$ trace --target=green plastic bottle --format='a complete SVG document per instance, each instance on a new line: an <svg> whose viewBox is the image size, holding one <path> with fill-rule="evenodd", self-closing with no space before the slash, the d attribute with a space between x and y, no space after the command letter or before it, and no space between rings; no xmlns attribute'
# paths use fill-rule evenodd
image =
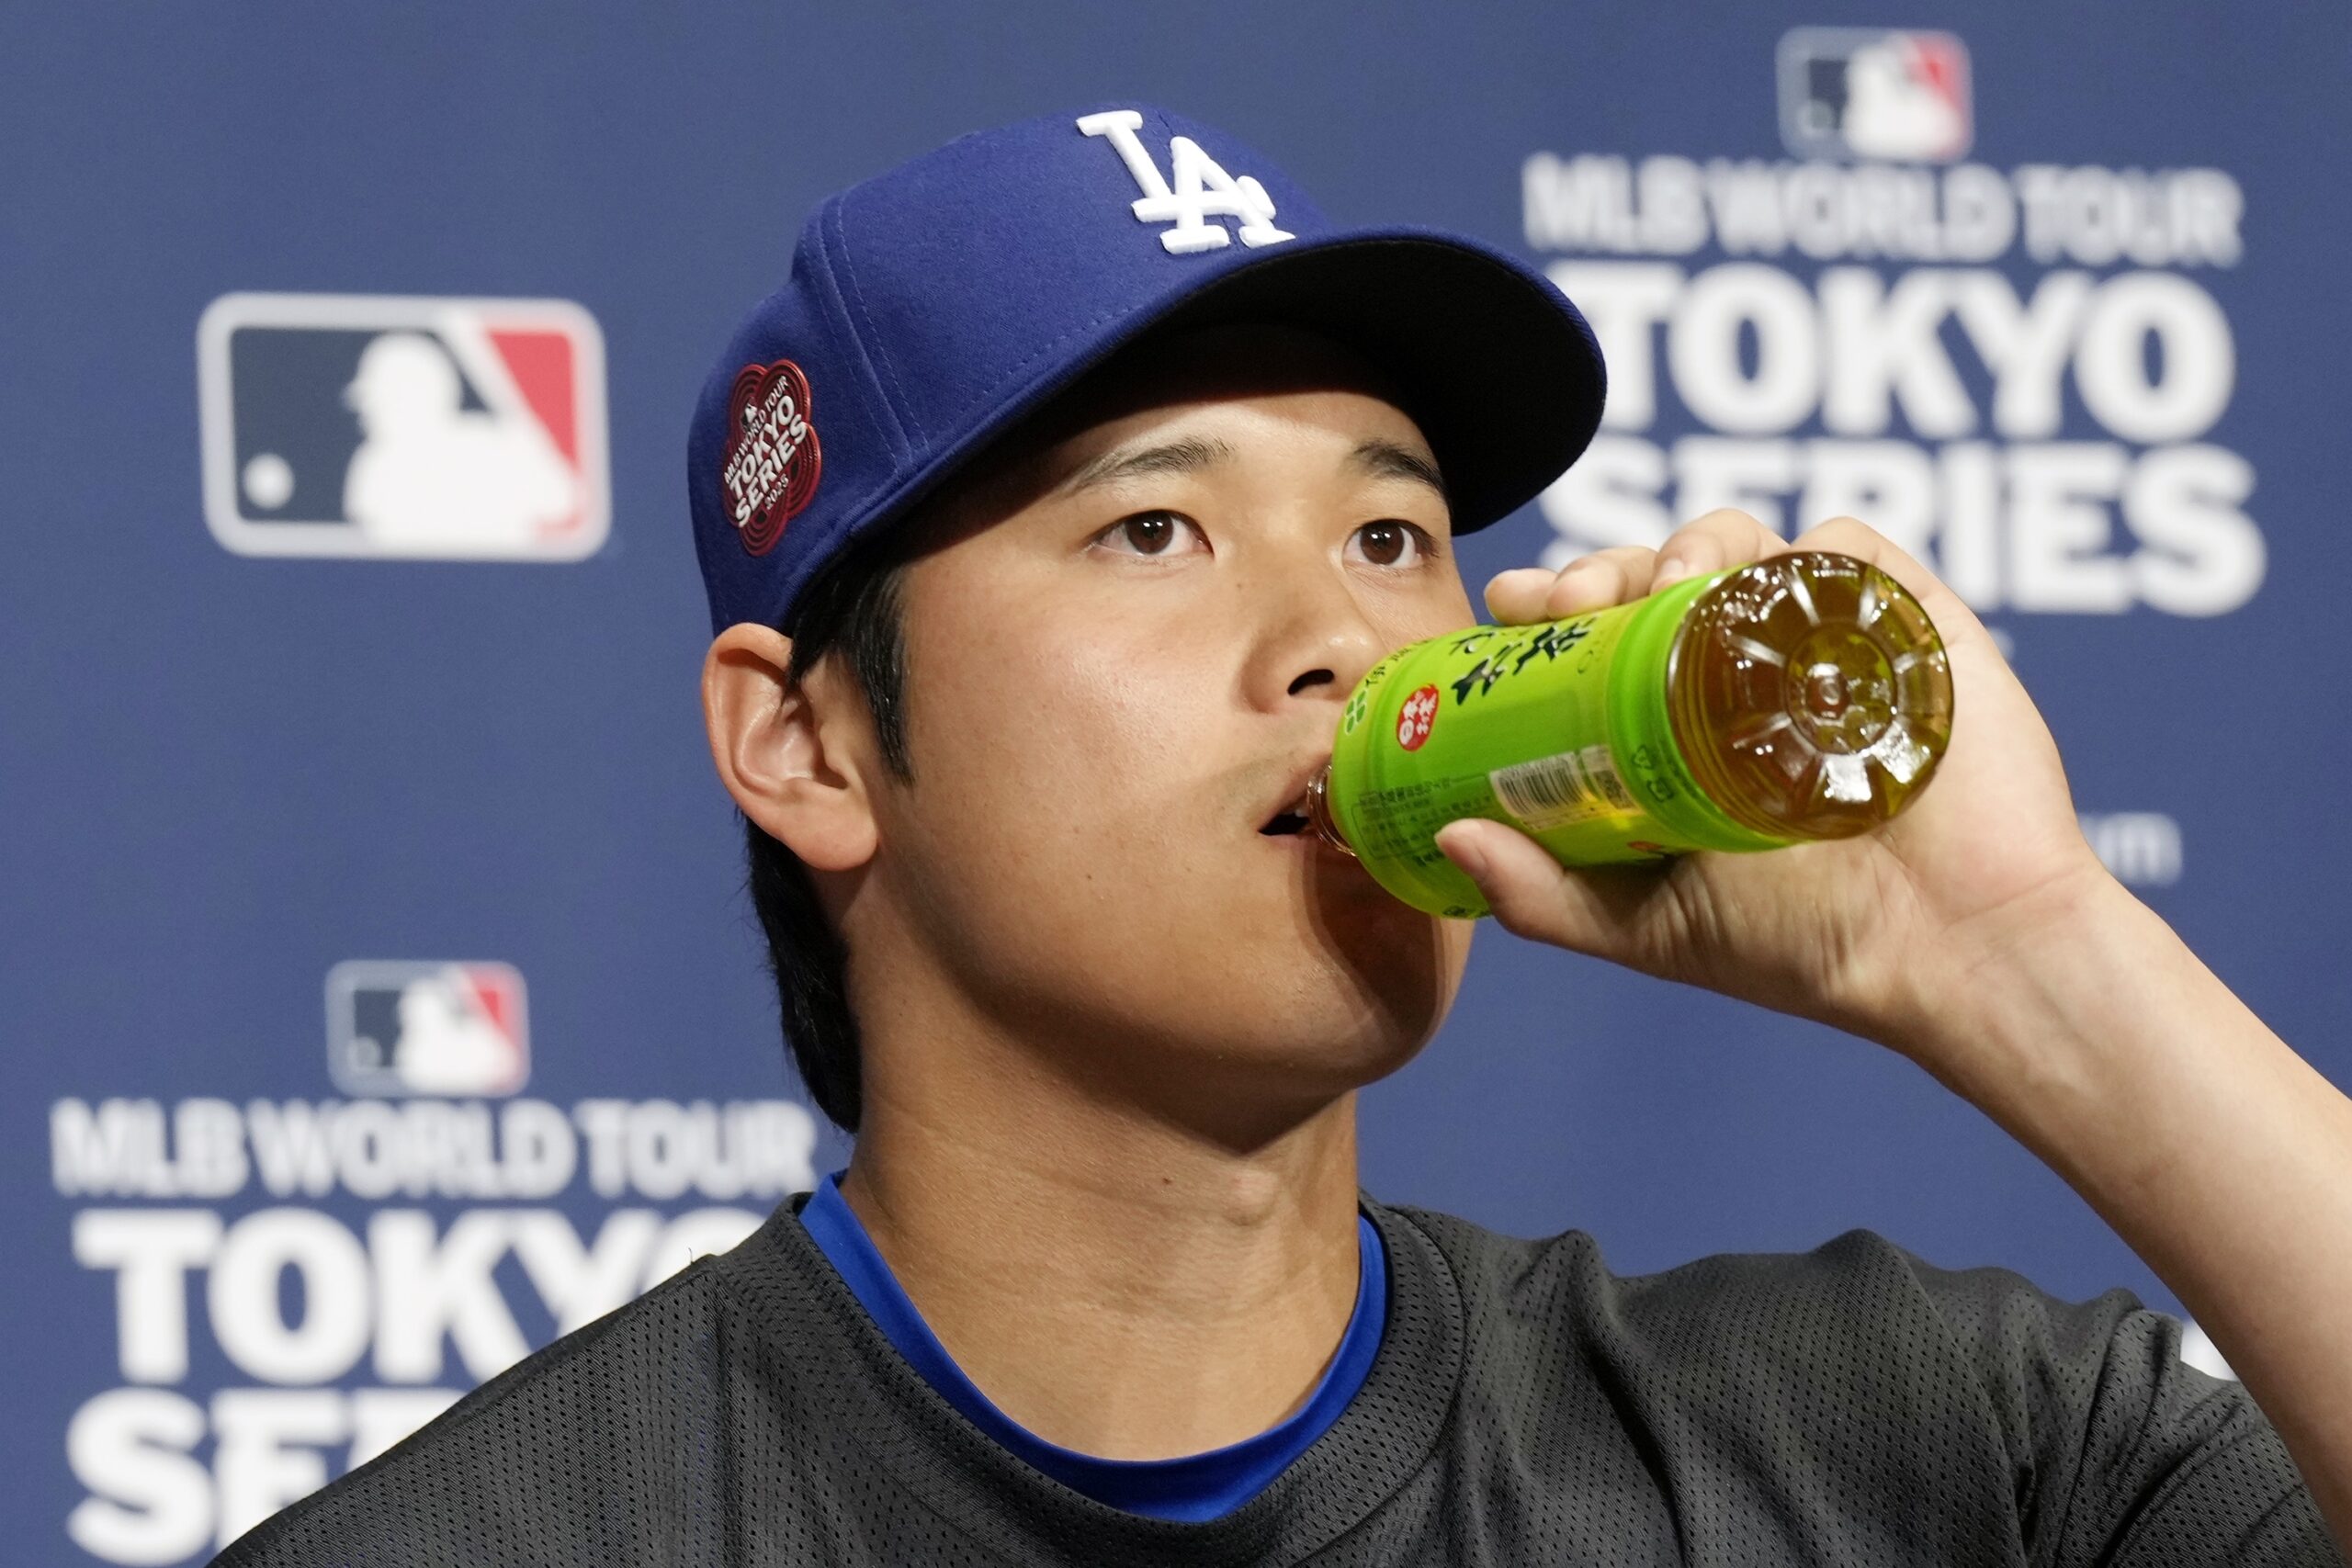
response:
<svg viewBox="0 0 2352 1568"><path fill-rule="evenodd" d="M1845 555L1798 551L1670 587L1644 600L1560 621L1512 627L1481 626L1404 648L1367 672L1345 705L1330 765L1309 793L1310 829L1353 854L1395 896L1432 914L1466 919L1489 912L1476 886L1434 844L1436 829L1464 817L1489 817L1526 830L1566 865L1636 862L1696 851L1759 851L1861 833L1894 817L1928 784L1951 733L1952 690L1942 640L1917 600L1881 570Z"/></svg>

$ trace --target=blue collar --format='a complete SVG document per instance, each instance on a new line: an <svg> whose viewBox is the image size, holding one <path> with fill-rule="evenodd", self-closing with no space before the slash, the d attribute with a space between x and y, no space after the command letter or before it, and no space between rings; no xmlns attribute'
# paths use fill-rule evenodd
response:
<svg viewBox="0 0 2352 1568"><path fill-rule="evenodd" d="M1360 1281L1355 1308L1332 1361L1303 1406L1278 1425L1242 1442L1201 1453L1158 1461L1111 1461L1063 1449L1031 1433L1000 1411L956 1365L899 1284L860 1222L839 1192L838 1171L820 1183L799 1215L803 1226L901 1357L958 1413L1019 1459L1075 1491L1114 1508L1166 1519L1196 1522L1222 1517L1254 1497L1334 1423L1365 1381L1383 1337L1387 1292L1385 1251L1370 1219L1359 1213Z"/></svg>

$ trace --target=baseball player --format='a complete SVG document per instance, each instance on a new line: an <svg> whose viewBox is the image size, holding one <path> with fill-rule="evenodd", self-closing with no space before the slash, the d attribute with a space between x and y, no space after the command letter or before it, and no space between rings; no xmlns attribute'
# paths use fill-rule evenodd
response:
<svg viewBox="0 0 2352 1568"><path fill-rule="evenodd" d="M787 279L727 345L694 416L688 464L695 535L715 620L702 692L718 773L742 813L790 1050L817 1104L857 1138L852 1161L747 1240L514 1367L394 1450L257 1529L221 1560L241 1566L744 1564L2322 1563L2352 1531L2352 1105L2263 1027L2087 850L2048 732L1976 619L1933 575L1856 520L1827 521L1796 542L1875 561L1918 595L1947 638L1959 716L1940 781L1896 822L1859 840L1574 874L1501 823L1453 823L1440 840L1516 933L1835 1024L1902 1054L1978 1106L2067 1179L2181 1296L2245 1380L2227 1383L2182 1363L2178 1325L2119 1293L2069 1305L2000 1270L1944 1271L1860 1231L1804 1255L1713 1257L1652 1278L1618 1277L1579 1233L1522 1242L1360 1190L1354 1092L1410 1060L1447 1013L1473 929L1411 910L1300 825L1353 683L1385 653L1475 620L1453 544L1528 501L1580 452L1599 421L1604 372L1586 323L1539 272L1475 241L1409 228L1337 225L1258 152L1173 113L1121 104L972 135L827 200L806 224ZM1583 612L1791 546L1728 511L1669 538L1487 583L1487 611L1512 624Z"/></svg>

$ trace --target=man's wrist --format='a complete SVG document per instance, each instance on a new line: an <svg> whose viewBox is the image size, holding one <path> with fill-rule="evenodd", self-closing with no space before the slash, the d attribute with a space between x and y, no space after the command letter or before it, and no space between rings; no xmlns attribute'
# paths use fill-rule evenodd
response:
<svg viewBox="0 0 2352 1568"><path fill-rule="evenodd" d="M1989 1111L1999 1113L1987 1100L2031 1092L2037 1080L2075 1081L2110 1066L2127 1046L2121 992L2193 959L2159 918L2094 862L2017 903L1951 929L1906 965L1883 1041Z"/></svg>

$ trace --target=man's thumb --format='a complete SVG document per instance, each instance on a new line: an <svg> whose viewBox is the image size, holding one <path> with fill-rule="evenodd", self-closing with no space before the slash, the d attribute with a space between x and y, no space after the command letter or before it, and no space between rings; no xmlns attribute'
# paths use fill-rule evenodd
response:
<svg viewBox="0 0 2352 1568"><path fill-rule="evenodd" d="M1466 818L1448 824L1434 836L1440 850L1478 886L1500 924L1517 935L1587 953L1598 952L1605 941L1601 908L1592 891L1528 836L1502 823L1484 818Z"/></svg>

